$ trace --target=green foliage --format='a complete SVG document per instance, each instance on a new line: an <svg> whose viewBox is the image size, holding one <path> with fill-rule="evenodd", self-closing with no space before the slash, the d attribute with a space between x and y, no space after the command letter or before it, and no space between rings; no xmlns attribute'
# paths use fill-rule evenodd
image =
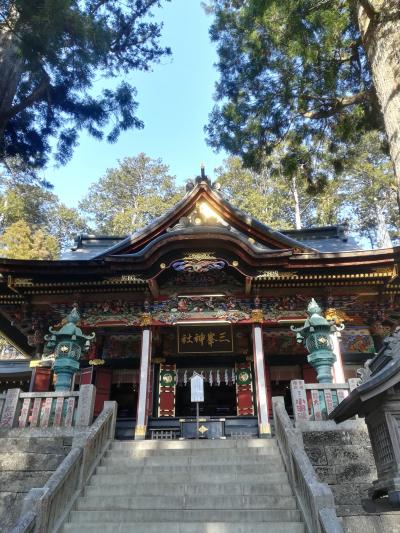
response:
<svg viewBox="0 0 400 533"><path fill-rule="evenodd" d="M7 228L20 221L24 221L32 231L40 229L47 235L54 236L62 249L66 248L71 242L75 234L88 230L88 226L76 209L69 208L60 202L58 198L49 188L39 183L30 183L29 175L27 181L24 174L6 173L0 176L2 183L0 190L0 231L4 232Z"/></svg>
<svg viewBox="0 0 400 533"><path fill-rule="evenodd" d="M340 210L348 216L353 230L359 235L368 239L369 243L373 246L379 245L378 239L379 227L379 211L383 216L386 224L386 228L393 239L398 239L398 234L400 223L396 197L396 184L391 160L382 150L383 135L371 132L363 137L343 164L343 172L340 180L336 180L336 202L340 206Z"/></svg>
<svg viewBox="0 0 400 533"><path fill-rule="evenodd" d="M32 259L41 260L58 258L59 252L59 245L56 238L48 234L41 229L32 229L25 220L21 220L8 226L4 232L0 237L0 255L12 259Z"/></svg>
<svg viewBox="0 0 400 533"><path fill-rule="evenodd" d="M80 204L80 208L85 212L96 225L96 231L105 234L124 235L144 226L156 217L161 215L176 203L183 193L176 188L174 178L169 173L168 167L162 163L160 159L153 160L141 152L135 157L128 157L121 161L116 169L108 169L104 176L90 187L88 195Z"/></svg>
<svg viewBox="0 0 400 533"><path fill-rule="evenodd" d="M159 45L161 25L150 20L152 9L161 5L160 0L127 0L123 3L116 0L5 0L0 3L0 161L17 155L32 166L42 167L48 158L51 138L57 139L57 159L62 163L68 161L77 142L79 131L85 130L96 138L102 138L107 124L113 124L107 134L108 142L115 142L120 132L132 128L142 128L143 124L136 116L136 90L125 80L118 84L114 82L102 91L96 91L95 82L102 77L110 79L137 70L146 71L163 56L170 54L170 50Z"/></svg>
<svg viewBox="0 0 400 533"><path fill-rule="evenodd" d="M368 65L357 26L353 21L352 2L344 0L319 1L303 0L250 0L246 2L227 0L213 0L208 7L215 17L210 32L212 40L217 43L219 76L215 96L217 103L210 116L209 124L206 128L209 143L217 149L223 149L242 158L246 166L260 171L265 157L285 138L297 153L294 160L304 160L309 181L320 185L313 160L321 156L328 171L336 171L344 149L357 143L365 132L382 126Z"/></svg>
<svg viewBox="0 0 400 533"><path fill-rule="evenodd" d="M342 160L340 179L333 173L326 172L324 159L314 160L319 176L324 176L324 187L316 187L309 183L306 174L302 174L300 164L292 165L292 153L284 143L278 146L264 161L262 169L258 172L245 168L239 157L231 157L226 160L223 167L217 169L217 175L223 191L231 203L277 230L296 228L295 213L297 204L302 225L306 227L330 225L348 221L351 232L357 236L362 243L373 247L379 245L379 231L387 230L393 238L397 238L399 222L396 200L396 190L391 161L382 150L383 135L371 132L362 137L353 150L347 152L347 158ZM382 222L378 219L381 212L385 228L379 227Z"/></svg>
<svg viewBox="0 0 400 533"><path fill-rule="evenodd" d="M246 168L239 157L230 157L224 161L224 165L216 170L216 175L224 193L230 202L243 211L253 216L262 222L276 229L290 229L295 227L295 199L293 193L293 181L283 174L280 166L278 157L273 153L259 173ZM310 199L306 192L304 181L296 184L300 204L304 206L306 212L303 211L303 222L307 224Z"/></svg>

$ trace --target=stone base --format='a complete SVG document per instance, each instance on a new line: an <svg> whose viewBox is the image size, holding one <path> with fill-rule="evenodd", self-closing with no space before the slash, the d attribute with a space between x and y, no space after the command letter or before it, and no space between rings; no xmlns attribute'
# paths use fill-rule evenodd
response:
<svg viewBox="0 0 400 533"><path fill-rule="evenodd" d="M270 424L261 424L259 427L259 437L262 438L271 438L272 436L271 432L271 428Z"/></svg>
<svg viewBox="0 0 400 533"><path fill-rule="evenodd" d="M399 533L400 516L396 514L378 514L376 515L359 515L347 516L343 518L343 525L345 533Z"/></svg>
<svg viewBox="0 0 400 533"><path fill-rule="evenodd" d="M53 437L50 436L49 431L42 431L42 439L38 434L41 428L38 428L34 437L28 429L15 428L7 431L2 430L0 434L0 532L9 531L18 518L21 511L23 500L29 490L35 487L42 487L63 460L70 449L72 440L69 436L59 436L59 432L53 430Z"/></svg>
<svg viewBox="0 0 400 533"><path fill-rule="evenodd" d="M377 475L367 429L364 422L360 420L349 423L344 427L338 426L334 428L329 423L319 422L312 426L312 430L306 430L302 428L302 433L305 450L319 477L322 482L328 483L334 495L338 516L358 515L363 514L363 500L368 497L368 490Z"/></svg>
<svg viewBox="0 0 400 533"><path fill-rule="evenodd" d="M142 426L138 425L135 428L134 439L137 440L145 440L146 436L146 426Z"/></svg>
<svg viewBox="0 0 400 533"><path fill-rule="evenodd" d="M369 491L369 497L372 499L380 498L382 496L388 495L391 503L396 506L400 506L400 477L388 477L390 476L373 481L373 485Z"/></svg>
<svg viewBox="0 0 400 533"><path fill-rule="evenodd" d="M389 503L395 507L396 507L400 508L400 490L395 490L397 491L389 491L388 495Z"/></svg>

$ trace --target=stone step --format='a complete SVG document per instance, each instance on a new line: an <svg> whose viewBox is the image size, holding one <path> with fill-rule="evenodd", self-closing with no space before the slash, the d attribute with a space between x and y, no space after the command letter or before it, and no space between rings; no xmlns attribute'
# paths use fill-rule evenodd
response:
<svg viewBox="0 0 400 533"><path fill-rule="evenodd" d="M175 533L278 533L305 533L305 526L299 522L276 522L272 523L264 522L239 523L225 522L206 522L202 523L196 522L173 523L157 522L128 522L126 523L105 523L101 524L101 533ZM61 533L82 533L82 525L74 523L64 524ZM85 533L99 533L99 523L86 522L84 528Z"/></svg>
<svg viewBox="0 0 400 533"><path fill-rule="evenodd" d="M294 497L290 496L253 495L249 496L230 496L230 495L218 496L202 495L190 496L167 495L169 496L110 496L105 499L100 498L97 496L88 496L79 499L77 505L77 511L87 511L100 509L113 512L117 510L165 509L169 511L174 510L191 510L195 509L204 510L234 510L238 509L245 510L254 509L261 510L296 510L296 502Z"/></svg>
<svg viewBox="0 0 400 533"><path fill-rule="evenodd" d="M281 457L278 452L266 455L255 455L251 454L243 455L229 454L231 455L221 454L214 454L197 456L198 454L178 456L180 455L168 456L159 456L155 455L148 457L132 457L125 455L121 455L113 452L105 457L102 461L101 466L115 466L124 468L126 466L138 467L139 466L175 466L179 467L190 466L199 466L226 465L232 467L238 465L267 465L272 464L284 466Z"/></svg>
<svg viewBox="0 0 400 533"><path fill-rule="evenodd" d="M98 502L97 509L92 511L87 510L77 511L72 511L70 515L71 522L76 524L97 523L103 533L105 524L116 524L146 522L227 522L231 523L244 522L249 525L254 522L300 522L301 518L298 510L238 510L224 510L204 509L188 510L152 509L130 510L98 510L105 502ZM226 531L231 531L229 527Z"/></svg>
<svg viewBox="0 0 400 533"><path fill-rule="evenodd" d="M169 493L177 496L181 496L185 495L189 496L204 495L214 496L237 495L263 495L292 496L292 490L289 483L214 483L176 483L170 482L162 483L158 482L144 483L134 483L131 479L130 483L110 484L90 484L85 490L85 496L100 496L105 499L111 496L153 496L164 495Z"/></svg>
<svg viewBox="0 0 400 533"><path fill-rule="evenodd" d="M201 533L240 533L305 533L305 526L300 522L276 522L272 523L264 522L254 522L246 524L232 524L232 522L184 522L176 523L154 522L134 522L122 524L101 524L101 533L161 533ZM81 525L71 523L65 525L60 533L82 533ZM85 523L85 533L99 533L99 523Z"/></svg>
<svg viewBox="0 0 400 533"><path fill-rule="evenodd" d="M265 447L241 448L217 448L213 449L207 448L188 448L178 449L172 448L162 449L158 448L152 449L138 449L134 447L113 447L107 452L107 456L112 456L117 455L123 457L135 457L139 458L156 456L159 457L181 457L193 455L200 457L210 457L211 453L214 456L226 456L231 457L235 455L238 456L247 456L245 455L257 456L280 455L279 449L275 443L273 445Z"/></svg>
<svg viewBox="0 0 400 533"><path fill-rule="evenodd" d="M211 449L215 450L220 449L261 448L276 447L277 443L275 438L269 439L236 439L214 440L201 439L185 440L154 440L132 441L114 441L112 445L113 449L122 449L131 448L147 450L154 449Z"/></svg>
<svg viewBox="0 0 400 533"><path fill-rule="evenodd" d="M284 472L285 470L282 461L277 461L265 462L258 464L216 464L212 465L208 464L198 465L170 465L166 464L162 465L140 464L135 465L130 461L125 461L121 460L116 462L107 461L96 469L97 473L105 473L109 474L116 473L122 473L131 474L137 478L142 475L149 474L156 476L163 473L170 474L172 481L174 474L184 474L191 475L194 479L197 474L209 475L222 474L230 470L234 470L236 474L257 474L273 472Z"/></svg>
<svg viewBox="0 0 400 533"><path fill-rule="evenodd" d="M251 484L262 483L268 484L279 483L288 483L288 478L285 471L260 473L258 468L256 474L237 472L235 468L228 471L225 467L223 472L205 472L201 469L194 472L182 472L178 473L174 472L161 472L150 473L148 468L138 472L136 468L133 472L122 471L119 474L112 469L107 469L104 467L98 467L97 472L92 478L91 483L92 485L130 484L140 479L140 483L154 483L156 480L159 484L180 483L211 483L215 484L224 483L247 483Z"/></svg>

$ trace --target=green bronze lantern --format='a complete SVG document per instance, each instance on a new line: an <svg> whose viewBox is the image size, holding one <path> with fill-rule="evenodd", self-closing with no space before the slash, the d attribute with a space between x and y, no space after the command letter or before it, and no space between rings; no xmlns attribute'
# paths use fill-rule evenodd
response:
<svg viewBox="0 0 400 533"><path fill-rule="evenodd" d="M307 309L308 316L302 328L297 328L291 326L292 331L296 332L297 343L304 342L309 353L307 360L315 369L317 373L317 379L319 383L332 383L332 367L336 361L336 357L333 350L333 346L331 338L331 334L342 330L344 325L337 327L334 320L328 320L321 315L322 311L316 301L312 298Z"/></svg>
<svg viewBox="0 0 400 533"><path fill-rule="evenodd" d="M60 330L54 330L51 326L49 329L50 334L48 334L44 337L46 341L46 350L50 350L54 352L55 357L53 369L57 377L55 391L67 391L71 389L72 376L80 369L79 360L82 353L86 353L89 349L91 341L95 338L95 332L87 336L82 333L81 329L77 327L80 317L75 305L71 312L67 315L63 325Z"/></svg>

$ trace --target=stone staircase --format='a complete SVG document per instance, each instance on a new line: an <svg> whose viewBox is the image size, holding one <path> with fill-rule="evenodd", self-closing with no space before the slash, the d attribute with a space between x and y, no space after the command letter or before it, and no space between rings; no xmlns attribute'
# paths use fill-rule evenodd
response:
<svg viewBox="0 0 400 533"><path fill-rule="evenodd" d="M70 513L69 522L63 525L62 533L94 532L109 533L160 533L284 533L304 533L305 529L292 492L276 441L252 439L248 440L192 441L114 441L74 510Z"/></svg>

